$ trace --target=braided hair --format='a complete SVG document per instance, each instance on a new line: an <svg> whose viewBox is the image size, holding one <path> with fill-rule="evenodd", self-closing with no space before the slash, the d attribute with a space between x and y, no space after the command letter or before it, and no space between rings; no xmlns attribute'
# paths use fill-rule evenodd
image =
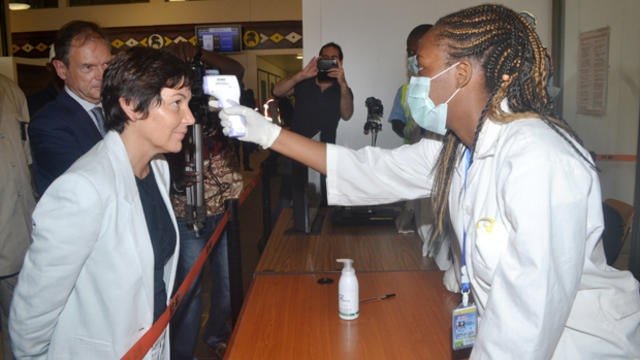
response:
<svg viewBox="0 0 640 360"><path fill-rule="evenodd" d="M532 117L540 118L561 137L570 144L579 155L593 167L591 160L585 157L571 139L582 145L581 140L565 121L553 116L553 101L547 92L548 70L546 52L535 30L527 20L512 10L501 5L485 4L461 10L439 19L432 31L436 31L438 40L442 41L448 53L448 61L452 63L465 58L473 58L480 62L484 72L486 89L489 95L488 100L481 113L474 135L473 144L471 148L471 162L480 131L486 119L490 118L494 121L504 123L523 118ZM433 238L450 230L448 211L448 197L455 166L463 151L462 141L450 130L443 139L443 146L435 167L434 189L432 197L437 230L432 233ZM499 106L505 98L512 113L507 113Z"/></svg>

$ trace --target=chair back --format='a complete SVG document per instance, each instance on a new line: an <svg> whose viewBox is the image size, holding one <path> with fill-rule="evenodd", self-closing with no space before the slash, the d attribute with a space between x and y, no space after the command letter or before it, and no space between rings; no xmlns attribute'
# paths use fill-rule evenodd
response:
<svg viewBox="0 0 640 360"><path fill-rule="evenodd" d="M603 209L605 228L603 235L603 243L608 264L613 266L616 261L627 240L630 236L633 219L634 209L632 205L622 201L614 199L606 199L603 205Z"/></svg>

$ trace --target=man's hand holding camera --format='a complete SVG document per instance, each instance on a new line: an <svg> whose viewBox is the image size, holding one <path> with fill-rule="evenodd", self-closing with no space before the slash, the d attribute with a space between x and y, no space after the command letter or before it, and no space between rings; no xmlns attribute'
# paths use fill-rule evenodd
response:
<svg viewBox="0 0 640 360"><path fill-rule="evenodd" d="M298 82L308 78L317 77L319 82L326 82L336 80L341 85L346 85L346 82L343 68L340 60L332 58L326 58L315 56L309 62L297 75L298 79Z"/></svg>
<svg viewBox="0 0 640 360"><path fill-rule="evenodd" d="M319 82L326 82L335 80L342 85L346 85L346 82L343 69L340 60L332 58L326 58L315 56L309 62L296 76L297 78L297 82L310 78L317 77Z"/></svg>
<svg viewBox="0 0 640 360"><path fill-rule="evenodd" d="M317 73L318 81L323 82L333 81L333 80L337 81L340 86L347 86L343 66L342 68L342 63L340 60L333 58L327 58L317 57L313 59L316 60L317 66Z"/></svg>
<svg viewBox="0 0 640 360"><path fill-rule="evenodd" d="M317 64L318 57L315 57L311 59L311 61L296 75L299 77L297 82L310 78L317 76L318 71Z"/></svg>

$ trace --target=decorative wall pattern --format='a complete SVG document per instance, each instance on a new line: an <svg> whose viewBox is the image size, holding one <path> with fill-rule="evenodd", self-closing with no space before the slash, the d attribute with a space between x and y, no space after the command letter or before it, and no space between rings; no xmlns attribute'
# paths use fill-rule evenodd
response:
<svg viewBox="0 0 640 360"><path fill-rule="evenodd" d="M155 26L116 28L104 28L111 42L114 52L124 49L141 45L159 48L178 42L188 41L196 45L195 26L205 24L186 24L182 25ZM240 23L242 27L243 50L271 49L303 48L302 21L280 21L278 22L252 22ZM12 33L12 55L17 57L34 58L48 58L49 48L55 39L56 31L42 31L40 32Z"/></svg>

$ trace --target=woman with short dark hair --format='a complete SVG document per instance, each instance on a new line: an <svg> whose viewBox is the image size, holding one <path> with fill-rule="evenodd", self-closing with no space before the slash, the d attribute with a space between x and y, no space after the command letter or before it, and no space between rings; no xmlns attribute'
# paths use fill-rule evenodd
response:
<svg viewBox="0 0 640 360"><path fill-rule="evenodd" d="M186 63L163 51L140 47L127 50L117 55L105 71L101 93L107 133L104 139L78 160L61 176L55 180L40 200L33 214L33 242L26 256L13 300L10 318L10 331L15 353L18 358L34 357L76 359L119 359L143 335L166 308L174 282L179 247L177 227L169 198L169 169L161 153L180 151L188 126L195 122L188 105L191 95L190 69ZM146 356L150 358L169 358L168 332L166 330Z"/></svg>

